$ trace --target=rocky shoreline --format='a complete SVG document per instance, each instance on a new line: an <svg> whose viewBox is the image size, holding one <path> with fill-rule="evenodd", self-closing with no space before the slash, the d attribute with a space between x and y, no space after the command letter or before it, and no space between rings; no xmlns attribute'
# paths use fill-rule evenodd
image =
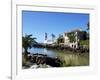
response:
<svg viewBox="0 0 100 80"><path fill-rule="evenodd" d="M55 67L61 67L63 64L63 60L59 57L50 57L44 54L40 54L37 53L33 54L28 54L28 59L26 63L23 63L23 61L22 61L24 70L26 68L32 68L30 69L38 68L42 68ZM24 59L24 55L23 53L23 57Z"/></svg>

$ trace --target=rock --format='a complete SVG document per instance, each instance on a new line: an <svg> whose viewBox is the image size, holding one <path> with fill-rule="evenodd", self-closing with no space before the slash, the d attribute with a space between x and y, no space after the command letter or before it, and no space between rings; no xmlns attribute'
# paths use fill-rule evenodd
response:
<svg viewBox="0 0 100 80"><path fill-rule="evenodd" d="M35 67L35 69L39 67L37 66L39 65L35 64L31 66L30 69L34 69Z"/></svg>
<svg viewBox="0 0 100 80"><path fill-rule="evenodd" d="M43 68L50 68L51 66L46 64L42 64L36 65L38 64L34 64L29 68L32 69Z"/></svg>
<svg viewBox="0 0 100 80"><path fill-rule="evenodd" d="M36 54L32 54L28 56L28 60L30 61L27 64L32 65L31 63L36 64L36 65L33 65L33 67L30 68L38 68L38 67L43 67L44 68L44 67L49 67L49 66L52 66L52 67L61 67L62 60L59 58L58 57L49 57L50 56L44 55L44 54L38 54L37 52ZM48 64L49 66L47 66ZM37 66L37 65L39 65ZM29 63L30 62L30 63ZM45 65L46 64L46 65Z"/></svg>

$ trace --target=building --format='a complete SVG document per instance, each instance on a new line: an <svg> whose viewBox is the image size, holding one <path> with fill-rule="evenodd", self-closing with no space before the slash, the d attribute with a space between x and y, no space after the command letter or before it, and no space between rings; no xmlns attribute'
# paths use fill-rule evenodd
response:
<svg viewBox="0 0 100 80"><path fill-rule="evenodd" d="M79 37L81 30L79 29L74 30L69 32L64 32L64 36L63 34L64 40L64 45L68 46L72 48L78 48L79 46Z"/></svg>
<svg viewBox="0 0 100 80"><path fill-rule="evenodd" d="M63 42L60 42L59 44L67 46L73 48L78 48L79 46L79 41L82 40L86 40L87 39L87 35L86 31L82 31L81 29L77 29L73 30L69 32L64 32L62 36ZM57 43L57 39L53 40L54 39L48 39L47 33L45 33L45 39L44 44L52 44Z"/></svg>
<svg viewBox="0 0 100 80"><path fill-rule="evenodd" d="M45 33L45 37L44 44L52 44L56 42L56 40L50 39L48 39L48 37L47 33Z"/></svg>

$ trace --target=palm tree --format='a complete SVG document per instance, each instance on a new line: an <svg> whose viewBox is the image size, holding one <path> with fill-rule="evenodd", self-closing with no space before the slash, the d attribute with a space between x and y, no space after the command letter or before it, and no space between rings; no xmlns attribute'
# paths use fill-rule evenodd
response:
<svg viewBox="0 0 100 80"><path fill-rule="evenodd" d="M31 48L32 48L33 44L36 43L35 39L37 38L33 37L35 38L30 37L33 36L31 34L29 35L26 34L26 35L22 37L22 46L24 49L24 53L25 55L24 56L27 60L28 49Z"/></svg>

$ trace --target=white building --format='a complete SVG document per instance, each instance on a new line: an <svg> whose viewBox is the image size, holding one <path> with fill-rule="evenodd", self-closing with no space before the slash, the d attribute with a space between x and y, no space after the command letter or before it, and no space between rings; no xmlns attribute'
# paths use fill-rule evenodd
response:
<svg viewBox="0 0 100 80"><path fill-rule="evenodd" d="M64 45L70 46L72 48L78 48L79 39L78 38L79 32L82 30L78 29L76 30L74 30L70 32L65 32L63 36L64 38ZM68 33L73 33L71 32L75 33L73 34L75 37L75 42L73 41L74 42L70 42L68 35Z"/></svg>
<svg viewBox="0 0 100 80"><path fill-rule="evenodd" d="M46 40L45 39L44 44L52 44L55 43L51 40Z"/></svg>
<svg viewBox="0 0 100 80"><path fill-rule="evenodd" d="M55 40L51 39L48 39L47 33L45 33L45 37L44 44L52 44L56 42L56 38Z"/></svg>
<svg viewBox="0 0 100 80"><path fill-rule="evenodd" d="M78 46L79 42L79 39L78 38L79 32L82 30L78 29L68 32L64 32L63 37L64 39L64 43L59 43L64 45L67 46L68 46L72 48L78 48L79 44ZM47 33L45 33L45 37L44 44L52 44L57 42L56 38L55 40L50 39L52 40L48 40L47 35ZM75 33L73 35L75 36L75 40L72 42L70 42L70 40L68 36L69 33Z"/></svg>

